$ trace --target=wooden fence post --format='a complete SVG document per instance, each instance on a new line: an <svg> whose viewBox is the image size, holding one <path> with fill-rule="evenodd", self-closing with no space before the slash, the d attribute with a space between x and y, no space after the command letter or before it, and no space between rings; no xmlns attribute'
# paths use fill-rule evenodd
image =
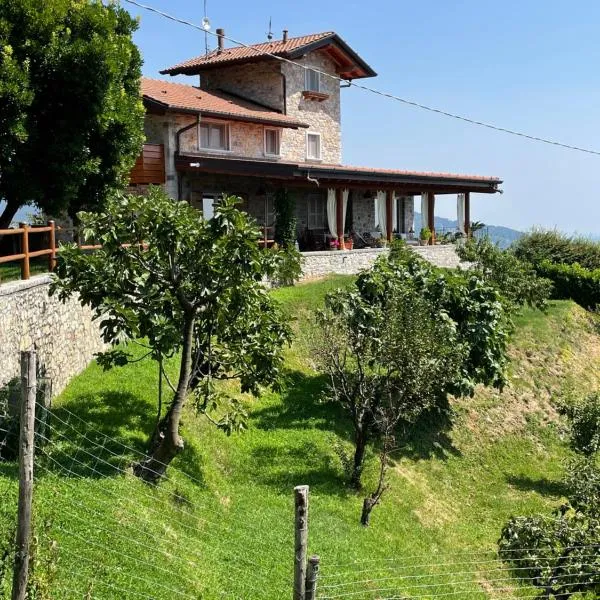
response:
<svg viewBox="0 0 600 600"><path fill-rule="evenodd" d="M25 600L28 580L30 539L31 535L31 513L33 489L34 450L35 419L35 410L37 387L36 357L35 350L21 352L21 405L19 467L19 485L18 516L14 568L12 594L12 600Z"/></svg>
<svg viewBox="0 0 600 600"><path fill-rule="evenodd" d="M56 264L56 228L54 220L48 220L48 226L50 227L49 238L49 249L52 251L49 255L49 261L48 265L50 273L55 270Z"/></svg>
<svg viewBox="0 0 600 600"><path fill-rule="evenodd" d="M308 499L309 487L305 485L294 487L295 505L295 551L294 574L294 587L293 600L305 600L307 560L308 530Z"/></svg>
<svg viewBox="0 0 600 600"><path fill-rule="evenodd" d="M309 560L306 581L305 600L316 600L317 583L319 570L320 557L314 554Z"/></svg>
<svg viewBox="0 0 600 600"><path fill-rule="evenodd" d="M22 235L21 252L24 256L21 263L21 279L26 280L30 279L30 270L29 247L29 226L25 223L20 223L19 227L23 230Z"/></svg>

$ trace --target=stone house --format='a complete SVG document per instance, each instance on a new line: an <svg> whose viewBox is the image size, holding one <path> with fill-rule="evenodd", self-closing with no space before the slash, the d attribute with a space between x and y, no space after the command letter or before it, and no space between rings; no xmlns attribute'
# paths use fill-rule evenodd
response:
<svg viewBox="0 0 600 600"><path fill-rule="evenodd" d="M470 219L470 194L499 192L500 179L488 177L354 167L342 163L341 130L341 91L357 79L375 77L375 71L333 31L293 38L284 30L282 39L245 47L226 48L223 30L217 30L219 48L161 71L162 75L199 77L194 86L144 77L141 90L146 110L145 126L147 142L131 176L131 186L162 184L172 197L188 201L210 218L215 198L224 193L238 195L244 200L244 208L263 228L265 245L272 240L274 219L273 200L278 190L285 189L295 200L298 240L302 250L328 250L331 246L370 245L378 238L412 238L415 196L420 196L424 223L434 232L434 215L436 195L456 195L459 229L468 234Z"/></svg>

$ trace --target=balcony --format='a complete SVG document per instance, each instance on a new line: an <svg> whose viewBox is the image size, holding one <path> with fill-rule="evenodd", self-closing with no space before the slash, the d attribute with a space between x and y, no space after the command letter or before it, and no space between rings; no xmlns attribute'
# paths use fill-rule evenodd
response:
<svg viewBox="0 0 600 600"><path fill-rule="evenodd" d="M130 185L146 185L150 184L161 185L166 182L165 171L164 145L160 144L144 144L142 152L136 161L130 175Z"/></svg>

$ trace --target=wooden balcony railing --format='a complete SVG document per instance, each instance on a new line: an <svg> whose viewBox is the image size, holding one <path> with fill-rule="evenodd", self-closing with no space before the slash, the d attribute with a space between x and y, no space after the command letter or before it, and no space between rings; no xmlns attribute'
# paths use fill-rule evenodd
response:
<svg viewBox="0 0 600 600"><path fill-rule="evenodd" d="M130 185L147 185L149 184L160 185L166 183L164 149L164 145L160 144L144 144L142 152L138 158L130 175Z"/></svg>

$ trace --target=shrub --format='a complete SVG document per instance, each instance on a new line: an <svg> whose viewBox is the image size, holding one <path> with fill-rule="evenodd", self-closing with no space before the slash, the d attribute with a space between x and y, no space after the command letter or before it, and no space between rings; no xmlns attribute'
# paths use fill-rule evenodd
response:
<svg viewBox="0 0 600 600"><path fill-rule="evenodd" d="M276 243L284 249L290 248L294 248L297 236L296 227L295 207L296 205L294 199L286 189L281 189L276 192L274 202L275 224L274 238Z"/></svg>
<svg viewBox="0 0 600 600"><path fill-rule="evenodd" d="M600 393L595 392L578 401L573 401L562 407L562 411L569 418L570 424L570 444L572 449L579 454L590 457L600 451Z"/></svg>
<svg viewBox="0 0 600 600"><path fill-rule="evenodd" d="M485 237L478 239L470 239L463 244L457 246L457 253L461 259L472 263L485 280L494 285L504 299L511 304L511 308L526 305L543 310L551 293L552 283L549 279L539 276L531 264L521 260L510 250L503 250Z"/></svg>
<svg viewBox="0 0 600 600"><path fill-rule="evenodd" d="M515 254L519 259L526 261L536 266L545 261L549 261L553 263L562 263L570 265L576 263L587 269L600 269L600 244L591 240L579 237L570 237L557 231L536 230L521 237L512 247Z"/></svg>
<svg viewBox="0 0 600 600"><path fill-rule="evenodd" d="M594 309L600 302L600 267L593 270L585 268L578 263L568 264L559 264L553 263L548 260L543 260L536 268L537 272L542 276L549 279L553 282L553 288L552 297L556 299L572 299L586 309Z"/></svg>
<svg viewBox="0 0 600 600"><path fill-rule="evenodd" d="M293 245L277 250L277 264L273 280L275 286L292 286L295 282L299 280L302 274L302 255Z"/></svg>

